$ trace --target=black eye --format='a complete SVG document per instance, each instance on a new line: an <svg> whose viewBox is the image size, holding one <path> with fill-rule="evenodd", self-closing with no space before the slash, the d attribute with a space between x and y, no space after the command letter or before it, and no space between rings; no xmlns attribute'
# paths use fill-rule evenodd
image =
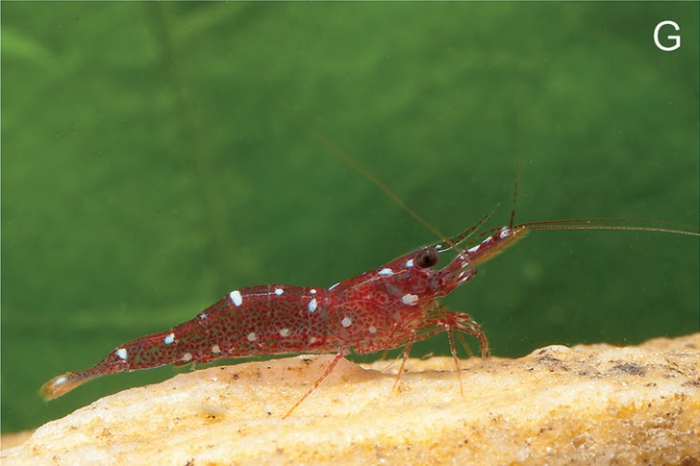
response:
<svg viewBox="0 0 700 466"><path fill-rule="evenodd" d="M420 250L416 255L414 262L415 265L421 268L429 268L435 266L439 261L439 253L436 248L431 247L427 247Z"/></svg>

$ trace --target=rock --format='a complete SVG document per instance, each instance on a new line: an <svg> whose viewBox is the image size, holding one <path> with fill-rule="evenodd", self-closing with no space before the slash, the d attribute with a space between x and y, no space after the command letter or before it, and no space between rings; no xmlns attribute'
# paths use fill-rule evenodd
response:
<svg viewBox="0 0 700 466"><path fill-rule="evenodd" d="M21 445L2 451L3 466L30 464L163 464L184 465L221 464L381 464L467 464L565 464L700 464L700 333L675 339L656 339L635 347L619 348L604 344L572 347L549 346L520 359L476 358L460 362L463 395L452 358L410 359L396 391L392 390L398 363L380 362L361 367L343 359L327 380L286 419L281 417L303 395L332 360L332 355L298 357L210 368L177 376L160 384L131 389L104 398L40 428Z"/></svg>

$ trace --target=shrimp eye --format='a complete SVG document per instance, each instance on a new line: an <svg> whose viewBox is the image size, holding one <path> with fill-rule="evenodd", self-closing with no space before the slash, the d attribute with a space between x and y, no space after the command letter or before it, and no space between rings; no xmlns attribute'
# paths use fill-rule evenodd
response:
<svg viewBox="0 0 700 466"><path fill-rule="evenodd" d="M414 260L415 265L421 268L429 268L435 266L439 261L439 253L436 248L431 247L427 247L420 250L417 254Z"/></svg>

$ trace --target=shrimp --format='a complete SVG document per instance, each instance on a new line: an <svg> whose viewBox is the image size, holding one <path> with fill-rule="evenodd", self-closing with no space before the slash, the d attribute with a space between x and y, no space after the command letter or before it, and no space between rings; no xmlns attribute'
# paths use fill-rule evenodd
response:
<svg viewBox="0 0 700 466"><path fill-rule="evenodd" d="M421 247L382 266L335 284L328 289L272 284L234 290L190 320L165 331L148 335L120 345L91 368L56 376L40 389L45 399L54 399L95 378L105 375L154 368L171 364L207 363L219 359L297 353L336 353L335 358L314 384L287 413L286 417L323 382L340 360L352 351L362 354L405 347L403 362L399 370L398 381L413 343L447 331L453 359L458 362L453 333L458 332L477 337L483 358L489 354L489 343L481 326L467 313L447 310L438 300L473 278L477 272L476 265L489 260L532 230L575 229L641 230L700 236L699 233L654 226L602 225L607 219L582 219L533 222L511 225L488 231L486 238L465 250L459 246L472 237L487 217L458 235L438 243ZM442 268L437 267L441 254L455 250L456 256ZM627 219L612 219L621 222Z"/></svg>

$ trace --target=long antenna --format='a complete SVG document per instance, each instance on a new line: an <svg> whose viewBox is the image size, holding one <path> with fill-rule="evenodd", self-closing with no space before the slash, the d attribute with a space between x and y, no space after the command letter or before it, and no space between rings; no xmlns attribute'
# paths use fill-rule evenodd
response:
<svg viewBox="0 0 700 466"><path fill-rule="evenodd" d="M357 171L376 186L398 205L402 209L409 214L438 237L445 240L447 237L443 234L433 225L408 206L386 185L367 169L356 159L336 145L321 133L312 127L302 119L293 113L292 117L298 126L321 143L332 152Z"/></svg>
<svg viewBox="0 0 700 466"><path fill-rule="evenodd" d="M678 229L689 226L676 223L653 219L627 218L580 218L526 222L515 226L515 214L520 174L520 156L516 155L516 174L513 193L513 204L509 225L511 229L521 227L527 230L618 230L643 231L700 236L698 232ZM402 209L414 218L443 241L437 248L444 250L453 248L462 253L458 244L472 236L479 227L489 218L493 211L475 226L454 237L448 238L429 222L408 206L386 185L356 159L343 150L297 115L291 111L290 115L299 127L321 143L376 186ZM660 226L646 226L604 225L605 222L633 222L655 224Z"/></svg>
<svg viewBox="0 0 700 466"><path fill-rule="evenodd" d="M605 225L604 222L632 222L676 226L684 226L673 223L654 219L622 218L582 218L580 219L570 219L552 220L528 222L518 225L528 230L613 230L644 231L677 234L699 237L700 233L696 232L663 226L629 225Z"/></svg>

